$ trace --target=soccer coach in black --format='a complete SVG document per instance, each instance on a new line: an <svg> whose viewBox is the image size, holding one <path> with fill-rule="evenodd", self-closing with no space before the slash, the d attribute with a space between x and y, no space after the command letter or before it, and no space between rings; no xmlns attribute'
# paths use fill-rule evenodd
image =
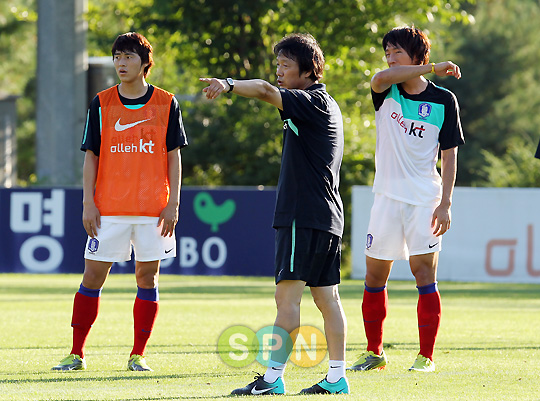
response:
<svg viewBox="0 0 540 401"><path fill-rule="evenodd" d="M340 277L341 241L344 226L343 206L339 191L340 173L344 144L342 116L338 104L326 91L325 84L319 83L324 69L324 55L318 43L310 34L293 34L285 37L273 47L277 60L277 81L279 88L261 79L245 80L201 78L208 86L203 89L208 99L216 99L221 93L230 92L244 97L260 99L277 107L284 123L283 149L273 225L276 230L276 253L275 268L277 316L274 325L274 334L282 332L293 333L300 325L300 302L305 285L309 286L315 303L322 314L330 361L328 375L318 383L300 392L305 394L318 393L349 393L349 388L345 373L346 320L338 292ZM290 348L272 352L267 372L244 387L234 390L231 394L242 395L285 394L283 375ZM282 344L292 343L283 338Z"/></svg>

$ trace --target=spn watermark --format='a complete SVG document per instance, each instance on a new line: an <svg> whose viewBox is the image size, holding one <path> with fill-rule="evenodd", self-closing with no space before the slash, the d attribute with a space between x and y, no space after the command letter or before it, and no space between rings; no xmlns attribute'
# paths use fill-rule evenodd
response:
<svg viewBox="0 0 540 401"><path fill-rule="evenodd" d="M247 326L236 325L226 329L219 337L217 345L217 353L225 363L233 367L245 367L256 361L265 366L269 366L271 361L284 363L288 360L300 367L313 367L320 363L327 354L327 347L326 338L323 332L314 326L300 326L291 333L275 326L265 326L256 332Z"/></svg>

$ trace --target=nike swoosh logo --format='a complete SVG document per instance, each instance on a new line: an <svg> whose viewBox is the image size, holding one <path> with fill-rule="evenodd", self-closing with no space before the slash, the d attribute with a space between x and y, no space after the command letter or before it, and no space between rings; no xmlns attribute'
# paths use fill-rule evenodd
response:
<svg viewBox="0 0 540 401"><path fill-rule="evenodd" d="M257 390L255 386L254 386L251 391L252 394L255 395L260 395L277 388L277 386L269 388L258 390Z"/></svg>
<svg viewBox="0 0 540 401"><path fill-rule="evenodd" d="M168 249L170 250L165 250L166 255L167 254L170 253L173 249Z"/></svg>
<svg viewBox="0 0 540 401"><path fill-rule="evenodd" d="M428 245L430 249L436 246L437 244L438 246L438 242L432 245Z"/></svg>
<svg viewBox="0 0 540 401"><path fill-rule="evenodd" d="M132 123L124 124L120 124L120 117L117 122L115 124L115 130L118 132L123 131L127 129L131 128L139 124L151 120L149 119L142 120Z"/></svg>

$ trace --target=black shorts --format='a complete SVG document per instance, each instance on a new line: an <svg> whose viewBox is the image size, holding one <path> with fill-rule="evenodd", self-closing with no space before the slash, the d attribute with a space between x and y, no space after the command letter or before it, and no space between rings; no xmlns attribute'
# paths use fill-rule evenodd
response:
<svg viewBox="0 0 540 401"><path fill-rule="evenodd" d="M309 287L319 287L335 285L340 283L341 240L339 236L323 231L306 228L298 228L292 227L282 227L276 229L275 280L276 284L283 280L298 280L305 281Z"/></svg>

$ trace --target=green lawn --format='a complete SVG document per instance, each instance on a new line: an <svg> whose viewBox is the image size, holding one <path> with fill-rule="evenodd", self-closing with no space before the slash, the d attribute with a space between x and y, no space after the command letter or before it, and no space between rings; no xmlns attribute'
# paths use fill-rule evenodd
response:
<svg viewBox="0 0 540 401"><path fill-rule="evenodd" d="M216 344L221 333L230 326L243 325L255 330L273 323L275 314L273 278L203 277L162 275L160 279L160 313L147 350L147 361L155 372L130 372L125 369L132 342L132 307L136 289L133 275L111 275L103 289L100 313L87 342L87 370L76 372L51 372L51 368L69 352L71 344L70 320L73 296L80 283L81 275L22 275L2 274L0 278L0 400L170 400L227 398L232 389L243 386L253 379L253 371L264 373L265 368L256 362L244 368L233 368L223 363L216 351ZM385 349L390 362L386 370L379 372L356 372L348 374L352 394L348 396L298 396L294 394L322 379L327 371L327 358L314 368L302 368L289 364L284 377L289 395L278 399L308 400L323 399L427 400L540 400L540 286L513 284L439 283L443 305L443 318L434 357L438 369L432 374L411 373L407 371L418 352L416 314L417 293L413 282L391 282L389 288L390 310L385 326ZM363 282L347 280L339 287L348 321L347 361L350 365L366 347L361 312ZM322 318L306 292L302 308L302 324L322 327Z"/></svg>

